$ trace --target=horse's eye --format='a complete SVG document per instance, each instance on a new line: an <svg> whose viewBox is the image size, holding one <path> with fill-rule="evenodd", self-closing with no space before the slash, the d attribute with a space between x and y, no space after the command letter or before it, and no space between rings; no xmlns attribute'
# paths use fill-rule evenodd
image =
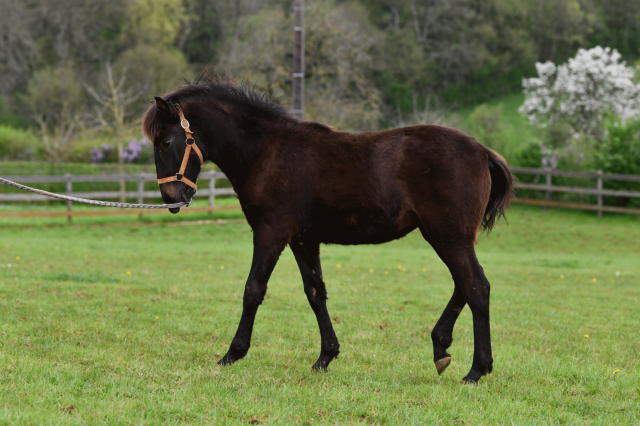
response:
<svg viewBox="0 0 640 426"><path fill-rule="evenodd" d="M170 140L163 140L161 143L161 147L164 148L168 148L171 142Z"/></svg>

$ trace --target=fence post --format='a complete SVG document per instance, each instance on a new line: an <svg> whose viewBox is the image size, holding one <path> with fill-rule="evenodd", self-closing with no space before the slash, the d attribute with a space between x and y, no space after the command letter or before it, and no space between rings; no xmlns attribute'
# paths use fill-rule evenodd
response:
<svg viewBox="0 0 640 426"><path fill-rule="evenodd" d="M143 204L144 201L143 198L144 187L143 172L140 172L139 174L137 192L138 190L138 204ZM142 210L140 210L139 215L139 219L142 219L143 215Z"/></svg>
<svg viewBox="0 0 640 426"><path fill-rule="evenodd" d="M72 190L72 185L71 176L70 172L65 174L66 184L66 191L67 195L71 196ZM67 211L69 212L68 217L68 221L72 223L72 216L70 213L72 210L72 205L73 203L71 201L67 201Z"/></svg>
<svg viewBox="0 0 640 426"><path fill-rule="evenodd" d="M603 202L602 192L603 188L603 183L602 174L603 174L602 170L597 170L598 177L597 178L597 187L598 193L597 197L598 213L598 217L602 217L603 211L602 212Z"/></svg>
<svg viewBox="0 0 640 426"><path fill-rule="evenodd" d="M551 169L549 168L545 168L545 172L546 186L548 186L548 187L552 186L552 180ZM545 200L551 200L551 195L552 191L548 189L545 193Z"/></svg>
<svg viewBox="0 0 640 426"><path fill-rule="evenodd" d="M212 170L210 173L209 186L209 191L208 204L210 208L209 210L209 214L212 214L215 201L215 176L216 172Z"/></svg>

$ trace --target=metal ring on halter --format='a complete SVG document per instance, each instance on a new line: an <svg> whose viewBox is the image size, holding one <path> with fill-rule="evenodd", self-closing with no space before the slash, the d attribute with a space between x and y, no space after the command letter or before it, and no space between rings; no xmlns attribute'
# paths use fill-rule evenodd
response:
<svg viewBox="0 0 640 426"><path fill-rule="evenodd" d="M181 181L182 180L183 174L179 173L176 173L176 179L177 181Z"/></svg>
<svg viewBox="0 0 640 426"><path fill-rule="evenodd" d="M182 119L180 122L182 128L184 129L188 129L190 126L189 121L186 119ZM186 125L183 123L186 122Z"/></svg>
<svg viewBox="0 0 640 426"><path fill-rule="evenodd" d="M194 138L192 137L185 139L186 146L187 145L193 145L195 142ZM189 141L190 140L193 142L189 143Z"/></svg>

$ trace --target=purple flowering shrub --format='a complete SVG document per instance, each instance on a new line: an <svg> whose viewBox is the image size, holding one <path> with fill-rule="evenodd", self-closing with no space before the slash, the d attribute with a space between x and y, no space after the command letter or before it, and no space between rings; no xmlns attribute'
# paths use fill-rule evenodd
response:
<svg viewBox="0 0 640 426"><path fill-rule="evenodd" d="M95 145L90 151L91 161L94 164L117 162L117 151L114 146L106 143L102 143L99 147Z"/></svg>
<svg viewBox="0 0 640 426"><path fill-rule="evenodd" d="M147 163L153 161L153 149L151 144L144 136L140 139L135 139L131 141L123 148L122 155L123 162L128 163ZM95 146L90 150L91 162L95 164L106 163L114 163L118 161L117 154L115 146L104 143L99 147Z"/></svg>

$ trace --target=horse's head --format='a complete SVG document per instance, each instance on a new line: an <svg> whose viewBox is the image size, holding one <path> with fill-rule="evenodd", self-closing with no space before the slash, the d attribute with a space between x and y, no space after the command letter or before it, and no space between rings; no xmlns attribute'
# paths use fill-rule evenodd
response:
<svg viewBox="0 0 640 426"><path fill-rule="evenodd" d="M154 147L154 156L158 180L163 201L168 204L184 202L190 202L196 191L196 180L201 168L203 157L199 147L194 138L188 121L185 117L179 104L171 104L159 97L155 97L156 102L147 111L143 120L143 131ZM169 208L171 213L178 213L180 208Z"/></svg>

